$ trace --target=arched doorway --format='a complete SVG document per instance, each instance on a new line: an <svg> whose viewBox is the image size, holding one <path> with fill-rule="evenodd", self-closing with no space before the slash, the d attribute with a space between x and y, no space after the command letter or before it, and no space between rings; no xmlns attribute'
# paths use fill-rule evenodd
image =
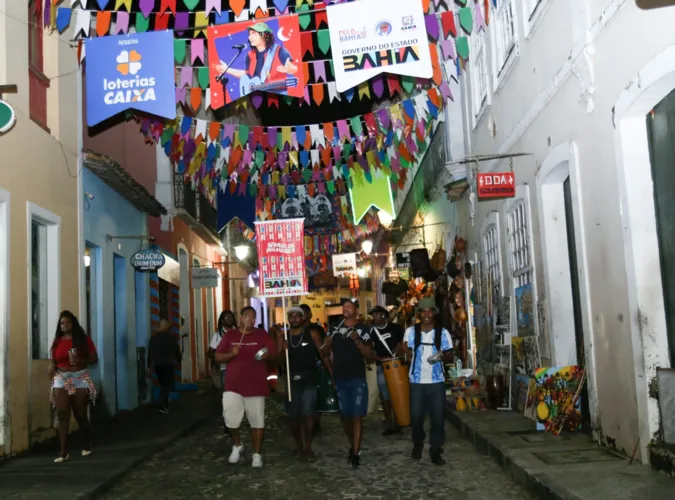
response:
<svg viewBox="0 0 675 500"><path fill-rule="evenodd" d="M667 240L671 230L666 221L661 221L660 216L667 208L657 183L664 182L666 188L671 179L659 164L669 141L664 135L662 139L656 137L664 131L653 130L650 115L658 109L662 116L667 116L670 105L667 97L675 88L675 46L671 46L653 59L640 71L621 94L614 108L617 149L618 186L621 204L621 211L630 314L631 339L635 363L634 367L641 460L644 464L649 462L648 446L661 427L658 403L650 394L650 384L657 379L657 368L670 368L674 334L669 329L668 312L670 297L664 293L664 270L670 269L669 264L663 265L662 256L669 262L671 258L668 244L661 252L660 232L665 231ZM654 165L651 159L656 148Z"/></svg>
<svg viewBox="0 0 675 500"><path fill-rule="evenodd" d="M181 371L183 382L192 382L192 348L190 334L191 325L190 302L190 274L189 259L187 251L183 248L178 248L178 259L180 271L179 306L180 310L181 322L180 328L182 356Z"/></svg>

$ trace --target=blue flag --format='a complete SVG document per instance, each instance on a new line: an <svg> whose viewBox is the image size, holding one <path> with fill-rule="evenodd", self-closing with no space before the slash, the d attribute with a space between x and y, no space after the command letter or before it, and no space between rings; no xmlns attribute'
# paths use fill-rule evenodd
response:
<svg viewBox="0 0 675 500"><path fill-rule="evenodd" d="M250 228L254 228L255 216L255 197L234 195L230 194L229 189L227 187L224 191L218 188L217 197L217 225L219 233L234 217L240 220Z"/></svg>
<svg viewBox="0 0 675 500"><path fill-rule="evenodd" d="M86 40L86 81L87 125L93 126L119 113L134 109L173 120L176 116L173 38L173 31L159 31L126 35L91 38Z"/></svg>

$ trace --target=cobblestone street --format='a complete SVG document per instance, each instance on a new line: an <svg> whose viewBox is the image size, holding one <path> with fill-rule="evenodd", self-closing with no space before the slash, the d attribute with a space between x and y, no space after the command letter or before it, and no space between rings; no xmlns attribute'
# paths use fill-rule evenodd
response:
<svg viewBox="0 0 675 500"><path fill-rule="evenodd" d="M227 461L231 443L223 435L221 419L214 418L195 432L161 452L117 483L104 497L109 500L149 498L174 499L220 498L235 499L351 499L446 498L460 494L472 499L526 500L534 498L512 482L489 458L477 454L468 442L461 438L455 429L446 423L447 442L444 456L448 462L447 467L436 467L430 464L427 453L419 464L409 458L411 446L408 430L394 437L381 437L381 413L376 413L367 419L362 454L361 470L351 470L346 461L347 447L337 415L322 416L322 434L316 439L314 449L319 459L313 463L291 457L293 444L279 401L270 399L267 403L267 429L263 451L264 469L253 469L250 464L250 445L247 449L246 460L231 466ZM250 433L243 432L244 446L250 444Z"/></svg>

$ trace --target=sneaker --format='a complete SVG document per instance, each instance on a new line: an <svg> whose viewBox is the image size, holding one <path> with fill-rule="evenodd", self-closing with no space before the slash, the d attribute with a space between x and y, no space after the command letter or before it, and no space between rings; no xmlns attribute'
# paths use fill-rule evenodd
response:
<svg viewBox="0 0 675 500"><path fill-rule="evenodd" d="M169 412L168 407L163 407L158 410L158 411L163 414L168 414Z"/></svg>
<svg viewBox="0 0 675 500"><path fill-rule="evenodd" d="M63 463L69 460L69 456L67 453L65 456L61 456L57 457L54 461L54 463Z"/></svg>
<svg viewBox="0 0 675 500"><path fill-rule="evenodd" d="M263 466L262 456L259 454L253 454L252 457L252 467L259 468Z"/></svg>
<svg viewBox="0 0 675 500"><path fill-rule="evenodd" d="M91 449L87 450L82 450L81 455L86 457L87 456L91 455L92 453Z"/></svg>
<svg viewBox="0 0 675 500"><path fill-rule="evenodd" d="M446 461L442 458L442 451L434 451L430 453L430 457L432 464L440 466L446 465Z"/></svg>
<svg viewBox="0 0 675 500"><path fill-rule="evenodd" d="M360 455L353 454L350 460L351 467L355 469L359 468L361 464L360 463Z"/></svg>
<svg viewBox="0 0 675 500"><path fill-rule="evenodd" d="M423 444L414 444L414 446L411 454L411 458L415 460L420 460L422 455L423 448Z"/></svg>
<svg viewBox="0 0 675 500"><path fill-rule="evenodd" d="M233 445L231 455L230 453L229 460L228 458L229 463L234 464L238 463L240 461L243 450L243 445L237 446Z"/></svg>

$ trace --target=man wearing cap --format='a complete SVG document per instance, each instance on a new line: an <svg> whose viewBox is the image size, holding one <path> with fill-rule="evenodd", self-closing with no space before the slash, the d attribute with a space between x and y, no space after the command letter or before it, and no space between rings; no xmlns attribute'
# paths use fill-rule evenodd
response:
<svg viewBox="0 0 675 500"><path fill-rule="evenodd" d="M288 342L281 336L277 337L279 351L288 350L289 358L289 374L291 389L291 401L286 401L286 410L289 418L296 447L294 451L294 456L303 456L309 460L315 459L311 446L312 442L314 421L317 413L317 393L316 388L318 377L318 366L321 361L319 351L323 341L316 330L307 330L304 325L304 311L299 307L291 307L286 314L290 326Z"/></svg>
<svg viewBox="0 0 675 500"><path fill-rule="evenodd" d="M388 321L388 312L383 306L376 306L370 313L374 320L374 324L371 330L371 338L373 339L375 352L377 356L376 364L377 366L377 380L381 402L386 422L386 428L382 435L388 436L398 431L394 421L394 417L391 400L384 372L381 362L395 357L394 353L403 339L403 329L398 325Z"/></svg>
<svg viewBox="0 0 675 500"><path fill-rule="evenodd" d="M337 325L331 329L322 348L322 355L327 357L332 350L333 356L333 372L343 427L350 443L348 461L354 469L360 467L360 450L363 428L363 418L367 415L368 405L368 388L366 380L365 359L375 360L376 356L371 346L371 340L368 327L357 320L358 306L355 301L345 300L342 307L343 320Z"/></svg>
<svg viewBox="0 0 675 500"><path fill-rule="evenodd" d="M284 81L287 75L295 74L298 68L288 50L282 44L275 40L275 36L269 26L263 22L259 22L248 28L248 39L250 47L245 59L245 69L238 69L230 67L222 60L214 67L219 74L227 73L241 80L242 77L259 78L261 83ZM231 54L231 40L225 37L216 40L216 46L219 54Z"/></svg>
<svg viewBox="0 0 675 500"><path fill-rule="evenodd" d="M444 465L445 461L442 457L443 447L445 439L445 376L444 363L452 361L452 344L450 335L447 330L436 324L437 309L434 299L428 297L420 300L417 309L421 322L406 330L403 344L399 347L399 353L411 356L412 360L409 374L410 380L410 404L413 445L412 458L416 460L421 459L425 439L424 420L427 413L430 417L430 457L433 464Z"/></svg>

